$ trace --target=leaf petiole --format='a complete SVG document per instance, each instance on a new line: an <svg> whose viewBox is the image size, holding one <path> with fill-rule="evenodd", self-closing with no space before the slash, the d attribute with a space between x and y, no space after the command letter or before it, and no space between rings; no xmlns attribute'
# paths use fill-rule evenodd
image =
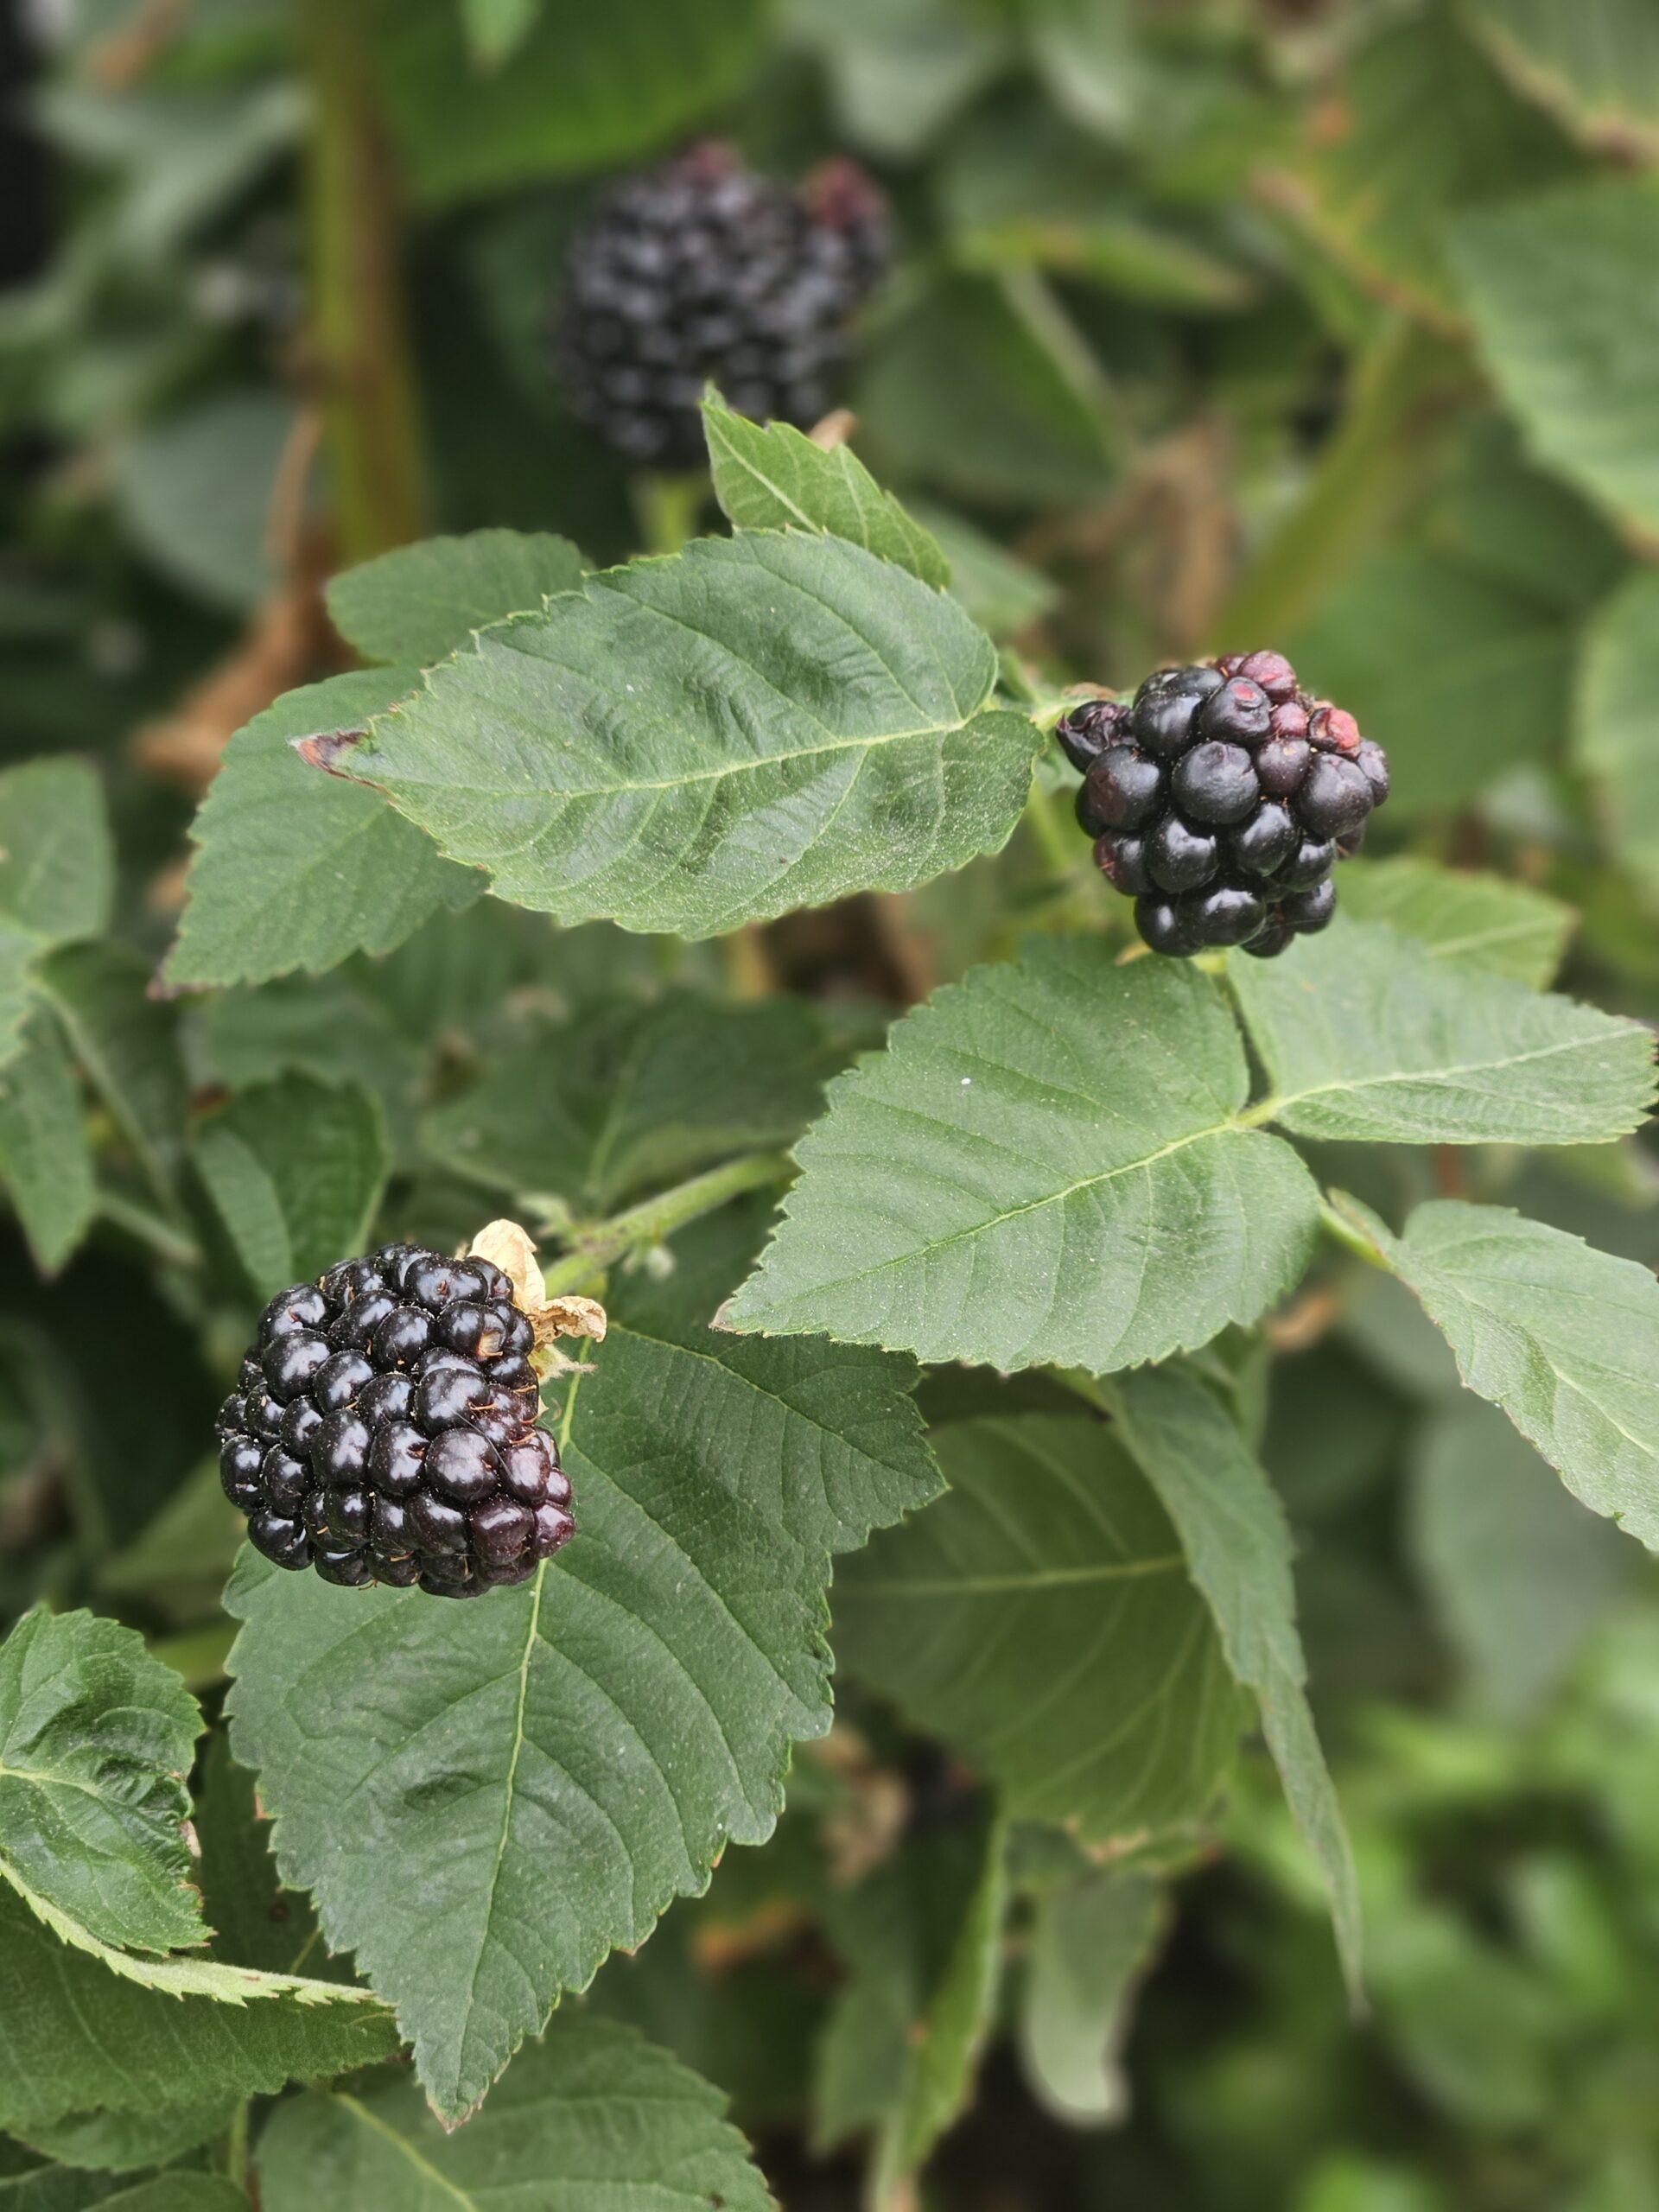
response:
<svg viewBox="0 0 1659 2212"><path fill-rule="evenodd" d="M607 1266L632 1252L654 1245L682 1226L753 1190L782 1185L793 1178L794 1164L785 1153L767 1152L746 1154L665 1191L602 1222L574 1225L566 1234L570 1250L545 1274L546 1295L550 1298L580 1288Z"/></svg>

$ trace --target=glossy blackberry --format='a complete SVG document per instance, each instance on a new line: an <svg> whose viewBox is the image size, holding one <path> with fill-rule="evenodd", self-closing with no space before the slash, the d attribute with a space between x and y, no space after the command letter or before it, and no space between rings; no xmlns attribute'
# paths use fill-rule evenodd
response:
<svg viewBox="0 0 1659 2212"><path fill-rule="evenodd" d="M529 1357L536 1332L501 1270L487 1261L454 1261L421 1247L397 1243L329 1269L317 1284L296 1284L270 1302L218 1421L222 1488L248 1519L250 1541L268 1559L289 1570L312 1567L323 1580L346 1588L383 1583L463 1598L523 1580L574 1534L570 1488L552 1435L537 1425L538 1390Z"/></svg>
<svg viewBox="0 0 1659 2212"><path fill-rule="evenodd" d="M692 468L706 457L698 403L710 381L738 414L809 426L832 404L854 312L883 275L890 253L886 203L876 186L851 162L829 162L797 189L746 169L731 147L703 142L657 168L626 178L602 194L572 244L553 320L552 352L571 410L631 463L658 468Z"/></svg>
<svg viewBox="0 0 1659 2212"><path fill-rule="evenodd" d="M1325 928L1335 910L1334 865L1363 844L1370 814L1389 797L1387 756L1344 710L1300 690L1294 666L1281 654L1264 651L1157 671L1128 700L1084 700L1071 707L1055 732L1064 753L1083 775L1075 810L1103 873L1118 891L1135 899L1137 930L1152 950L1178 957L1222 946L1240 946L1259 957L1275 957L1299 935Z"/></svg>

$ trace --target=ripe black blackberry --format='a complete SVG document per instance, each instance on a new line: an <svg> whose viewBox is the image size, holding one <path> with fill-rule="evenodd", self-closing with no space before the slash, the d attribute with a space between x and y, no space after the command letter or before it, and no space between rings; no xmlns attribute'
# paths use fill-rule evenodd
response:
<svg viewBox="0 0 1659 2212"><path fill-rule="evenodd" d="M1160 671L1146 679L1131 702L1094 699L1072 709L1057 726L1060 746L1084 777L1077 804L1078 824L1096 841L1096 861L1116 888L1135 899L1138 931L1153 951L1177 957L1234 944L1259 957L1276 957L1297 936L1325 928L1335 911L1334 864L1359 849L1370 812L1389 796L1387 757L1345 712L1300 690L1295 671L1281 654L1262 651Z"/></svg>
<svg viewBox="0 0 1659 2212"><path fill-rule="evenodd" d="M890 249L885 200L874 184L850 161L828 162L798 190L745 169L729 146L703 142L658 168L625 179L601 196L572 245L553 323L552 350L572 411L633 464L666 469L694 467L705 458L699 401L710 381L738 414L809 426L828 411L853 312L885 271Z"/></svg>
<svg viewBox="0 0 1659 2212"><path fill-rule="evenodd" d="M503 1268L482 1256L454 1261L414 1243L393 1243L330 1268L316 1283L296 1283L271 1300L219 1420L221 1480L227 1497L249 1516L249 1538L263 1554L286 1569L313 1568L327 1581L353 1587L381 1581L459 1599L525 1580L574 1534L570 1488L552 1435L537 1425L540 1390L531 1357L537 1331Z"/></svg>

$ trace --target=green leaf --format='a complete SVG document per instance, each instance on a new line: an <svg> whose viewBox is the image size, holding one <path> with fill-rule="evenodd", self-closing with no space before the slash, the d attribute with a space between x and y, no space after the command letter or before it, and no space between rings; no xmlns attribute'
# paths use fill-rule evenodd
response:
<svg viewBox="0 0 1659 2212"><path fill-rule="evenodd" d="M153 1186L166 1199L171 1193L183 1146L189 1095L179 1045L177 1010L149 996L149 969L140 956L115 943L88 943L64 946L44 959L38 971L38 987L60 1019L78 1062L118 1125Z"/></svg>
<svg viewBox="0 0 1659 2212"><path fill-rule="evenodd" d="M257 2164L263 2212L311 2212L320 2196L359 2212L453 2212L453 2207L533 2206L544 2212L770 2212L772 2202L740 2134L726 2121L721 2094L629 2028L586 2013L559 2013L539 2044L527 2048L482 2113L460 2133L445 2133L408 2082L388 2080L359 2092L314 2093L282 2106L259 2140Z"/></svg>
<svg viewBox="0 0 1659 2212"><path fill-rule="evenodd" d="M961 1752L1001 1789L1010 1815L1073 1827L1084 1842L1104 1842L1201 1816L1236 1745L1241 1713L1207 1605L1190 1582L1179 1537L1149 1484L1103 1423L1066 1416L1029 1415L952 1424L938 1436L947 1496L906 1526L879 1537L837 1574L835 1642L842 1663Z"/></svg>
<svg viewBox="0 0 1659 2212"><path fill-rule="evenodd" d="M1306 1669L1297 1627L1291 1535L1277 1495L1217 1399L1192 1377L1164 1369L1127 1378L1113 1394L1122 1412L1123 1440L1179 1531L1191 1575L1210 1605L1232 1675L1259 1698L1263 1730L1294 1819L1317 1859L1331 1902L1338 1948L1351 1993L1360 1995L1362 1932L1357 1880L1351 1847L1306 1696Z"/></svg>
<svg viewBox="0 0 1659 2212"><path fill-rule="evenodd" d="M1640 880L1649 895L1659 893L1659 754L1655 686L1659 683L1659 573L1643 569L1592 620L1586 641L1573 740L1577 757L1600 781L1606 830L1617 855Z"/></svg>
<svg viewBox="0 0 1659 2212"><path fill-rule="evenodd" d="M329 616L342 636L367 659L415 667L427 666L466 644L474 632L521 612L539 611L549 596L578 588L585 567L580 552L567 539L550 534L487 528L462 537L436 537L392 550L332 578L326 592Z"/></svg>
<svg viewBox="0 0 1659 2212"><path fill-rule="evenodd" d="M969 2103L978 2057L991 2031L1001 1950L1002 1925L1007 1903L1006 1834L999 1821L988 1823L976 1872L935 1981L918 2017L907 2022L899 2068L903 2092L881 2132L874 2166L873 2190L878 2208L897 2208L905 2198L904 2185Z"/></svg>
<svg viewBox="0 0 1659 2212"><path fill-rule="evenodd" d="M556 1193L581 1210L602 1214L648 1185L672 1182L738 1152L785 1144L798 1135L820 1103L827 1052L812 1013L798 1001L781 997L754 1004L720 1006L677 991L645 1006L588 1017L502 1056L476 1087L429 1113L421 1128L425 1150L448 1167L488 1186L522 1194Z"/></svg>
<svg viewBox="0 0 1659 2212"><path fill-rule="evenodd" d="M1147 962L1120 969L1097 939L1055 940L1036 944L1023 962L982 968L895 1025L887 1047L830 1086L828 1109L797 1149L802 1170L773 1242L728 1312L731 1326L771 1333L819 1329L845 1339L906 1346L929 1363L960 1359L1007 1369L1052 1362L1105 1372L1205 1343L1230 1321L1251 1320L1297 1280L1309 1252L1316 1198L1303 1166L1282 1142L1242 1124L1249 1080L1241 1039L1217 987L1185 964Z"/></svg>
<svg viewBox="0 0 1659 2212"><path fill-rule="evenodd" d="M1344 702L1389 753L1395 788L1390 811L1414 814L1463 803L1527 762L1547 759L1558 748L1567 719L1578 632L1575 614L1439 553L1390 546L1376 553L1295 628L1287 647L1300 667L1316 674L1320 688Z"/></svg>
<svg viewBox="0 0 1659 2212"><path fill-rule="evenodd" d="M566 0L543 6L516 46L511 68L482 71L470 60L458 10L448 3L410 9L400 0L382 0L373 47L403 168L417 199L435 206L542 177L607 168L670 143L740 86L756 57L766 12L762 0L700 0L694 9L672 0L615 0L600 14Z"/></svg>
<svg viewBox="0 0 1659 2212"><path fill-rule="evenodd" d="M1408 1529L1412 1554L1460 1664L1471 1700L1478 1713L1510 1726L1531 1715L1554 1688L1586 1641L1617 1601L1633 1556L1613 1529L1568 1496L1549 1467L1495 1408L1465 1396L1437 1414L1427 1427L1412 1472Z"/></svg>
<svg viewBox="0 0 1659 2212"><path fill-rule="evenodd" d="M1443 960L1387 924L1344 918L1274 963L1229 962L1230 980L1274 1091L1273 1119L1297 1135L1330 1139L1393 1142L1568 1144L1606 1141L1641 1125L1653 1095L1652 1037L1639 1023L1607 1016L1569 1000Z"/></svg>
<svg viewBox="0 0 1659 2212"><path fill-rule="evenodd" d="M1103 494L1113 479L1109 397L1097 364L1060 308L1033 273L1006 271L993 275L957 271L939 276L869 346L856 394L857 409L879 473L921 477L961 496L1027 506L1035 499L1076 506Z"/></svg>
<svg viewBox="0 0 1659 2212"><path fill-rule="evenodd" d="M0 1874L65 1941L162 1952L207 1939L182 1832L190 1802L185 1783L201 1719L194 1701L173 1671L150 1657L136 1632L84 1612L54 1615L38 1610L23 1618L0 1646Z"/></svg>
<svg viewBox="0 0 1659 2212"><path fill-rule="evenodd" d="M28 1008L29 976L39 957L54 944L97 935L106 926L112 896L113 855L99 781L90 767L73 760L38 760L0 772L0 1060L13 1051Z"/></svg>
<svg viewBox="0 0 1659 2212"><path fill-rule="evenodd" d="M1020 2045L1026 2074L1040 2101L1055 2117L1076 2127L1127 2118L1130 2094L1118 2062L1127 2035L1134 1986L1164 1929L1164 1886L1154 1876L1128 1866L1096 1871L1041 1897L1036 1905L1020 2020Z"/></svg>
<svg viewBox="0 0 1659 2212"><path fill-rule="evenodd" d="M736 1209L678 1240L674 1275L614 1285L610 1332L589 1376L572 1379L562 1425L580 1534L532 1582L464 1608L385 1589L346 1594L245 1559L226 1602L245 1624L231 1660L233 1748L257 1774L284 1881L312 1891L326 1934L397 2008L435 2109L453 2121L474 2106L523 2038L538 2031L560 1990L583 1986L608 1948L640 1943L672 1896L699 1891L727 1841L762 1842L775 1823L791 1740L828 1726L828 1660L822 1633L830 1555L930 1497L937 1483L908 1391L916 1376L909 1363L815 1344L747 1345L702 1325L752 1249L755 1216ZM340 1806L350 1798L353 1847L340 1848Z"/></svg>
<svg viewBox="0 0 1659 2212"><path fill-rule="evenodd" d="M0 2212L90 2212L90 2207L106 2207L108 2212L246 2212L246 2198L223 2177L202 2173L171 2172L135 2183L129 2177L57 2165L41 2167L0 2181Z"/></svg>
<svg viewBox="0 0 1659 2212"><path fill-rule="evenodd" d="M938 546L889 493L884 492L845 443L826 450L786 423L760 425L737 415L713 394L703 401L702 411L715 495L727 517L741 530L778 530L798 528L855 543L939 588L950 583L950 567Z"/></svg>
<svg viewBox="0 0 1659 2212"><path fill-rule="evenodd" d="M295 430L295 409L274 391L251 390L192 399L185 407L135 432L117 445L111 457L111 480L123 524L137 548L175 584L212 606L236 614L251 609L277 581L270 554L270 520L278 468Z"/></svg>
<svg viewBox="0 0 1659 2212"><path fill-rule="evenodd" d="M195 1620L215 1610L219 1592L232 1565L243 1529L243 1519L227 1500L219 1480L216 1452L186 1478L130 1542L105 1560L98 1569L97 1586L102 1595L140 1599L170 1617Z"/></svg>
<svg viewBox="0 0 1659 2212"><path fill-rule="evenodd" d="M471 53L485 68L497 68L519 48L540 15L543 0L460 0L462 23Z"/></svg>
<svg viewBox="0 0 1659 2212"><path fill-rule="evenodd" d="M1523 192L1578 164L1572 149L1540 111L1517 99L1459 23L1456 9L1435 4L1386 24L1349 66L1329 129L1320 131L1300 178L1310 195L1304 216L1315 235L1368 285L1387 297L1403 298L1440 323L1453 320L1457 285L1446 257L1446 226L1459 210Z"/></svg>
<svg viewBox="0 0 1659 2212"><path fill-rule="evenodd" d="M351 1985L354 1979L349 1959L328 1955L308 1897L283 1886L269 1847L270 1824L258 1802L253 1777L232 1760L226 1732L216 1730L208 1741L194 1819L200 1850L200 1878L205 1910L216 1932L215 1948L244 1965L276 1975L303 1974Z"/></svg>
<svg viewBox="0 0 1659 2212"><path fill-rule="evenodd" d="M358 950L382 953L397 945L435 911L465 906L484 888L480 879L441 858L426 838L372 791L308 769L291 748L295 738L359 724L412 688L417 675L411 670L356 672L290 691L232 736L193 830L196 843L178 939L165 965L166 976L175 987L259 982L301 969L321 973Z"/></svg>
<svg viewBox="0 0 1659 2212"><path fill-rule="evenodd" d="M291 2078L316 2078L387 2056L397 2046L392 2022L364 1991L274 1976L197 1959L138 1960L116 1951L73 1949L58 1940L9 1889L0 1888L0 1933L7 1963L7 2002L0 2011L0 2126L30 2141L97 2113L152 2120L183 2136L250 2094L276 2093ZM88 2163L108 2163L108 2146Z"/></svg>
<svg viewBox="0 0 1659 2212"><path fill-rule="evenodd" d="M96 1211L92 1157L86 1127L79 1082L54 1023L38 1014L24 1031L22 1049L0 1068L0 1183L11 1198L37 1265L46 1275L56 1273L78 1248Z"/></svg>
<svg viewBox="0 0 1659 2212"><path fill-rule="evenodd" d="M244 1093L196 1133L192 1156L255 1293L264 1300L295 1281L314 1280L327 1267L363 1249L379 1204L391 1164L380 1102L357 1084L330 1086L304 1075L291 1075Z"/></svg>
<svg viewBox="0 0 1659 2212"><path fill-rule="evenodd" d="M1341 897L1345 912L1362 922L1385 922L1422 943L1432 959L1451 961L1541 989L1548 986L1560 964L1574 918L1571 909L1547 894L1495 875L1459 872L1415 858L1401 857L1381 862L1357 861L1342 874Z"/></svg>
<svg viewBox="0 0 1659 2212"><path fill-rule="evenodd" d="M1518 91L1548 108L1589 147L1614 155L1659 157L1659 20L1645 0L1582 0L1568 10L1550 0L1470 0L1465 19Z"/></svg>
<svg viewBox="0 0 1659 2212"><path fill-rule="evenodd" d="M953 512L930 502L912 503L916 518L938 543L951 571L951 589L973 620L995 639L1012 637L1041 618L1058 601L1059 589L1046 575L1014 556L1000 543Z"/></svg>
<svg viewBox="0 0 1659 2212"><path fill-rule="evenodd" d="M605 916L632 929L702 936L868 888L906 888L1005 842L1023 805L1039 734L1023 716L988 708L997 671L992 646L950 601L861 549L838 539L747 531L736 539L696 541L681 555L597 575L546 609L480 634L473 648L428 673L423 693L373 722L367 741L344 756L348 771L381 786L452 855L492 870L499 895L572 921Z"/></svg>
<svg viewBox="0 0 1659 2212"><path fill-rule="evenodd" d="M1659 1283L1648 1268L1597 1251L1578 1238L1501 1208L1440 1200L1416 1207L1399 1239L1356 1200L1343 1205L1446 1336L1465 1387L1498 1405L1591 1510L1611 1518L1650 1548L1659 1546Z"/></svg>
<svg viewBox="0 0 1659 2212"><path fill-rule="evenodd" d="M1503 397L1519 418L1538 456L1611 509L1650 533L1659 530L1659 390L1649 371L1659 339L1659 304L1650 281L1653 230L1659 220L1659 188L1643 178L1583 183L1467 218L1456 225L1452 245L1480 346Z"/></svg>
<svg viewBox="0 0 1659 2212"><path fill-rule="evenodd" d="M29 761L0 773L0 916L45 946L99 935L107 925L112 899L114 859L99 779L92 767L79 760L44 759Z"/></svg>
<svg viewBox="0 0 1659 2212"><path fill-rule="evenodd" d="M822 2149L866 2126L876 2130L869 2189L874 2212L902 2203L904 2186L963 2107L993 2017L1007 1900L1007 1837L999 1821L981 1816L969 1829L907 1840L891 1860L830 1905L830 1933L849 1972L826 2023L818 2051L815 2138Z"/></svg>
<svg viewBox="0 0 1659 2212"><path fill-rule="evenodd" d="M914 156L1008 58L1008 40L995 22L944 0L798 0L791 26L822 57L835 107L849 137L886 157L902 160Z"/></svg>

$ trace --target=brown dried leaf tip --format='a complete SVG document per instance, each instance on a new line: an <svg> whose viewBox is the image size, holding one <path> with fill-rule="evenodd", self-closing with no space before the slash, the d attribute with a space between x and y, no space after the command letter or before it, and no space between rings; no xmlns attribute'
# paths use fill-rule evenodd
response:
<svg viewBox="0 0 1659 2212"><path fill-rule="evenodd" d="M353 780L339 765L342 759L367 738L367 728L354 728L316 733L289 741L293 748L308 765L348 780Z"/></svg>
<svg viewBox="0 0 1659 2212"><path fill-rule="evenodd" d="M538 1356L562 1337L586 1338L597 1344L604 1339L607 1324L605 1308L593 1299L568 1294L549 1300L533 1242L522 1225L504 1217L487 1224L474 1239L467 1256L486 1258L502 1268L512 1284L515 1300L534 1325ZM549 1367L565 1363L558 1355L549 1356Z"/></svg>

